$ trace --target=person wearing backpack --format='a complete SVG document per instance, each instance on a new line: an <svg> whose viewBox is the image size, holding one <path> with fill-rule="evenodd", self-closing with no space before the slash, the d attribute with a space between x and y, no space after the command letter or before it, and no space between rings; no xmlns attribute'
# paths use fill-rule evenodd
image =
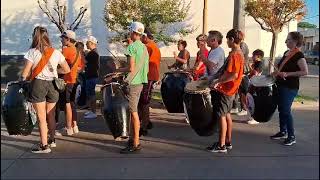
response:
<svg viewBox="0 0 320 180"><path fill-rule="evenodd" d="M50 153L51 151L49 142L54 142L55 130L56 123L54 118L55 106L59 98L59 94L53 83L54 83L54 79L58 77L58 64L61 68L60 73L65 74L70 72L70 69L64 57L61 52L53 48L52 48L47 29L40 26L34 28L32 36L33 38L31 46L29 50L24 57L26 59L24 67L21 76L20 80L30 80L31 82L30 92L28 100L32 103L37 113L37 117L39 125L40 139L40 144L36 148L32 149L31 153ZM56 146L52 143L52 147ZM49 140L48 137L48 131L49 133Z"/></svg>

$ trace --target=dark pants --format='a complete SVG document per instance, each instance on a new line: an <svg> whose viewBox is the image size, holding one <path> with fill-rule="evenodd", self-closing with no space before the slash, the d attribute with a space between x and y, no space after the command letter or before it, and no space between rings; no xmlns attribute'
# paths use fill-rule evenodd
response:
<svg viewBox="0 0 320 180"><path fill-rule="evenodd" d="M155 82L156 81L148 81L148 84L144 84L142 92L140 96L138 107L138 110L139 118L141 122L141 128L143 129L147 129L147 125L149 124L150 120L149 113L150 115L149 109L151 98L152 93L153 85Z"/></svg>
<svg viewBox="0 0 320 180"><path fill-rule="evenodd" d="M298 92L298 90L296 89L291 89L284 87L280 87L282 86L278 87L278 108L279 114L280 128L280 132L287 133L288 133L288 136L294 136L293 118L291 112L291 107L294 100Z"/></svg>

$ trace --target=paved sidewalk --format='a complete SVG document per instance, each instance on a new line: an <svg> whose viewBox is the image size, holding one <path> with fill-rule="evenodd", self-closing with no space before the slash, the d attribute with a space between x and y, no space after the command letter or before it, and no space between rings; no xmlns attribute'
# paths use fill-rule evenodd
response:
<svg viewBox="0 0 320 180"><path fill-rule="evenodd" d="M183 114L168 114L159 103L152 103L151 118L154 123L154 128L150 132L150 136L142 137L143 151L139 154L122 155L118 152L125 142L114 141L101 115L97 120L80 120L79 125L81 132L75 136L67 137L57 137L57 147L49 154L33 154L29 151L39 140L39 134L36 128L30 136L8 136L3 122L1 122L1 179L126 179L130 178L139 179L319 179L319 108L318 103L307 103L303 104L295 103L293 111L295 121L297 144L291 147L282 146L279 141L270 140L269 136L278 131L278 122L276 112L271 122L257 125L248 125L241 122L241 117L235 117L233 140L234 149L225 154L216 154L204 151L205 147L217 139L217 135L210 137L200 137L185 123ZM84 114L80 110L79 117Z"/></svg>

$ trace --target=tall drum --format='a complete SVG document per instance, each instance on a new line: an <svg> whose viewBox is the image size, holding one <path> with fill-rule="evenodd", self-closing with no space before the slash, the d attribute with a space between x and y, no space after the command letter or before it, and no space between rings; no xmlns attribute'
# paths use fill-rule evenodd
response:
<svg viewBox="0 0 320 180"><path fill-rule="evenodd" d="M106 122L114 138L120 137L122 138L126 138L129 136L130 122L130 114L128 105L128 101L125 96L121 88L120 84L115 82L111 82L111 83L105 85L102 89L103 100L102 101L101 111Z"/></svg>
<svg viewBox="0 0 320 180"><path fill-rule="evenodd" d="M191 74L187 72L178 70L174 71L165 73L164 77L162 80L161 89L161 93L164 105L169 113L184 113L183 103L183 99L184 89L187 83L191 81L192 79Z"/></svg>
<svg viewBox="0 0 320 180"><path fill-rule="evenodd" d="M247 96L248 108L251 112L252 116L256 121L261 122L266 122L270 121L274 113L277 108L277 95L276 86L274 82L274 79L270 76L260 75L262 76L255 76L251 78L251 86L249 90L249 95Z"/></svg>
<svg viewBox="0 0 320 180"><path fill-rule="evenodd" d="M27 101L28 87L29 83L23 82L19 82L9 82L7 85L2 102L1 115L10 136L11 135L30 135L37 121L37 116L35 111L31 103Z"/></svg>
<svg viewBox="0 0 320 180"><path fill-rule="evenodd" d="M217 116L215 116L213 112L210 91L210 89L203 86L204 83L207 83L204 81L195 81L188 83L185 88L184 101L185 114L186 114L192 128L199 136L208 136L213 135L216 130L218 126L218 120Z"/></svg>

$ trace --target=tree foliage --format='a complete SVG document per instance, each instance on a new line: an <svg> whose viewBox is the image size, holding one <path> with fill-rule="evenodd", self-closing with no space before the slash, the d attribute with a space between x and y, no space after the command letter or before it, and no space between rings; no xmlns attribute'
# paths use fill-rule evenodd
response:
<svg viewBox="0 0 320 180"><path fill-rule="evenodd" d="M272 39L272 43L270 53L271 62L273 63L275 58L275 53L278 34L282 31L283 27L291 21L297 19L301 19L306 13L306 8L304 0L246 0L245 10L246 14L250 16L260 25L261 29L266 30L264 31L272 32L273 36ZM273 67L270 62L269 71L271 72L273 71Z"/></svg>
<svg viewBox="0 0 320 180"><path fill-rule="evenodd" d="M174 23L179 22L183 22L186 18L188 14L190 7L190 3L186 4L183 0L107 0L104 11L104 20L108 28L117 34L111 38L111 42L113 42L121 40L127 32L128 27L132 21L138 21L144 24L146 28L149 28L154 35L156 41L161 41L167 44L171 42L175 42L176 40L174 37L166 34L167 27ZM174 30L174 34L178 34L181 36L185 36L194 31L194 28L186 25L175 29Z"/></svg>
<svg viewBox="0 0 320 180"><path fill-rule="evenodd" d="M298 27L303 28L317 28L317 25L309 23L310 22L299 22L298 25Z"/></svg>
<svg viewBox="0 0 320 180"><path fill-rule="evenodd" d="M53 7L49 7L50 2L47 1L49 0L38 0L37 2L41 10L46 14L50 21L51 22L55 24L61 33L65 31L66 30L73 30L73 31L77 30L83 18L85 13L87 10L87 8L81 7L78 13L78 14L72 23L68 26L66 22L67 10L67 9L66 5L61 3L60 0L54 0L54 5Z"/></svg>

